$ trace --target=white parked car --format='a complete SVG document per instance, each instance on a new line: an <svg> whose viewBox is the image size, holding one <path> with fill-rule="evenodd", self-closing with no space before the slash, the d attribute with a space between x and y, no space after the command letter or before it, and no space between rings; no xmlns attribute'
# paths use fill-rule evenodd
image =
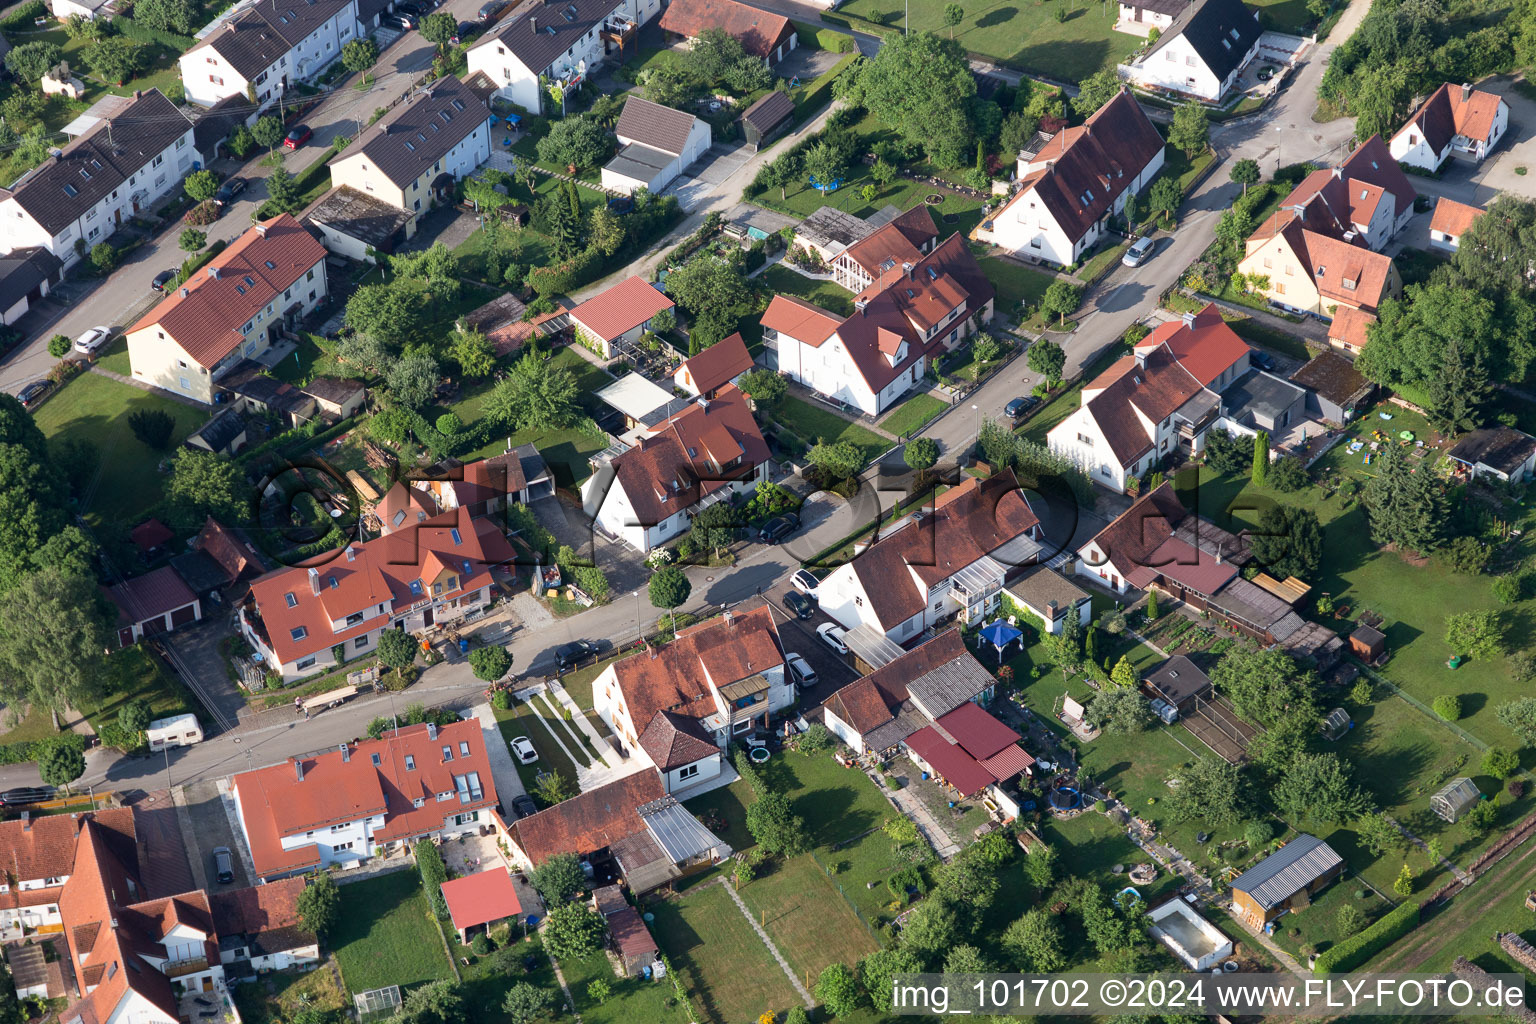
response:
<svg viewBox="0 0 1536 1024"><path fill-rule="evenodd" d="M819 580L808 570L802 569L796 571L792 576L790 581L793 588L803 594L813 596L819 585Z"/></svg>
<svg viewBox="0 0 1536 1024"><path fill-rule="evenodd" d="M510 744L514 756L523 764L530 764L538 761L538 754L534 746L526 736L518 736L513 738Z"/></svg>
<svg viewBox="0 0 1536 1024"><path fill-rule="evenodd" d="M816 629L819 638L836 652L845 655L849 652L846 643L846 631L840 626L833 623L825 623Z"/></svg>
<svg viewBox="0 0 1536 1024"><path fill-rule="evenodd" d="M1150 237L1142 237L1132 244L1122 258L1122 265L1129 267L1138 267L1152 255L1156 247L1156 241Z"/></svg>
<svg viewBox="0 0 1536 1024"><path fill-rule="evenodd" d="M105 326L96 326L83 333L74 343L74 348L77 352L88 355L92 354L108 341L111 335L111 329Z"/></svg>
<svg viewBox="0 0 1536 1024"><path fill-rule="evenodd" d="M806 659L798 653L792 652L786 654L786 661L796 682L803 687L816 685L819 677Z"/></svg>

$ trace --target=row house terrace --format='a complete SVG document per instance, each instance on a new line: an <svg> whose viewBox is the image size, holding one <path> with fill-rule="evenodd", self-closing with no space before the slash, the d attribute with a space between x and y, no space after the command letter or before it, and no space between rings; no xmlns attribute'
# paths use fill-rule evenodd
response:
<svg viewBox="0 0 1536 1024"><path fill-rule="evenodd" d="M310 80L340 57L344 44L361 35L358 0L249 0L217 18L199 33L200 42L179 58L179 70L187 101L208 108L229 97L244 97L260 111L278 100L297 83Z"/></svg>
<svg viewBox="0 0 1536 1024"><path fill-rule="evenodd" d="M320 671L336 663L335 648L342 648L346 660L373 652L384 629L399 629L414 633L481 614L490 602L493 584L492 567L512 561L512 547L492 519L475 520L463 506L374 540L351 544L322 564L278 570L252 582L250 600L237 611L241 633L287 681Z"/></svg>

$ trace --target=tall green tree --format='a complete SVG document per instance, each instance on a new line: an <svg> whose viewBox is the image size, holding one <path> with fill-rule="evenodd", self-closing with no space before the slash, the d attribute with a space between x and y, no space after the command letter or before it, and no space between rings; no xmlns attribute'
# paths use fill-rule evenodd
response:
<svg viewBox="0 0 1536 1024"><path fill-rule="evenodd" d="M793 813L787 799L775 790L760 795L748 808L746 814L746 826L754 839L767 853L791 856L804 851L809 843L803 819Z"/></svg>
<svg viewBox="0 0 1536 1024"><path fill-rule="evenodd" d="M954 30L964 21L964 8L958 3L951 2L944 5L943 12L943 22L949 30L949 39L954 40Z"/></svg>
<svg viewBox="0 0 1536 1024"><path fill-rule="evenodd" d="M674 630L675 628L675 609L686 602L691 592L691 584L684 570L678 566L673 565L663 567L652 574L648 584L649 599L654 607L674 613Z"/></svg>
<svg viewBox="0 0 1536 1024"><path fill-rule="evenodd" d="M450 40L458 34L458 26L457 21L452 14L446 11L437 11L423 17L420 30L422 37L442 49L450 45Z"/></svg>
<svg viewBox="0 0 1536 1024"><path fill-rule="evenodd" d="M1085 119L1095 113L1112 99L1121 89L1120 79L1114 70L1103 70L1092 75L1078 83L1078 95L1070 101L1073 112L1079 117Z"/></svg>
<svg viewBox="0 0 1536 1024"><path fill-rule="evenodd" d="M668 295L694 319L690 328L691 348L702 350L736 331L739 320L755 310L754 299L744 275L738 270L718 260L694 259L670 274L667 281Z"/></svg>
<svg viewBox="0 0 1536 1024"><path fill-rule="evenodd" d="M1393 544L1400 550L1416 554L1427 554L1438 546L1444 534L1448 513L1448 503L1440 483L1427 471L1411 466L1404 451L1396 445L1387 445L1373 460L1374 475L1367 482L1361 494L1373 540L1380 545Z"/></svg>
<svg viewBox="0 0 1536 1024"><path fill-rule="evenodd" d="M1168 143L1183 151L1187 158L1192 159L1207 148L1209 144L1209 120L1204 106L1198 103L1183 103L1175 109L1168 134Z"/></svg>
<svg viewBox="0 0 1536 1024"><path fill-rule="evenodd" d="M1261 171L1256 160L1249 158L1245 158L1235 162L1229 173L1229 178L1232 182L1240 184L1244 195L1249 186L1258 183L1261 179Z"/></svg>
<svg viewBox="0 0 1536 1024"><path fill-rule="evenodd" d="M81 744L72 736L62 735L47 738L35 745L33 753L42 781L48 785L66 789L83 775L86 767Z"/></svg>
<svg viewBox="0 0 1536 1024"><path fill-rule="evenodd" d="M549 131L537 144L539 160L575 169L597 166L609 155L612 138L593 120L579 115L555 121Z"/></svg>
<svg viewBox="0 0 1536 1024"><path fill-rule="evenodd" d="M1323 542L1323 534L1317 515L1311 509L1285 505L1274 505L1261 514L1258 530L1249 536L1250 549L1255 559L1279 576L1306 576L1320 564Z"/></svg>
<svg viewBox="0 0 1536 1024"><path fill-rule="evenodd" d="M29 703L57 714L78 701L98 695L104 671L103 653L111 642L115 614L92 577L50 566L24 574L0 605L0 693L8 704Z"/></svg>
<svg viewBox="0 0 1536 1024"><path fill-rule="evenodd" d="M1332 752L1300 754L1272 789L1273 799L1293 822L1342 823L1364 814L1369 805L1369 799L1354 781L1351 766Z"/></svg>
<svg viewBox="0 0 1536 1024"><path fill-rule="evenodd" d="M326 871L317 871L307 877L307 884L297 898L296 909L300 922L306 930L323 936L330 932L339 919L341 910L340 891L331 874Z"/></svg>
<svg viewBox="0 0 1536 1024"><path fill-rule="evenodd" d="M192 0L137 0L132 9L132 20L148 27L182 35L190 35L199 23L199 10Z"/></svg>
<svg viewBox="0 0 1536 1024"><path fill-rule="evenodd" d="M969 105L977 90L965 52L957 42L924 32L887 36L875 57L862 63L848 86L848 97L863 106L906 141L923 148L930 160L942 167L955 168L965 164L975 142Z"/></svg>
<svg viewBox="0 0 1536 1024"><path fill-rule="evenodd" d="M280 145L284 136L283 125L281 119L272 113L261 117L252 125L251 132L257 143L264 148L274 150Z"/></svg>
<svg viewBox="0 0 1536 1024"><path fill-rule="evenodd" d="M1402 299L1382 302L1378 322L1369 328L1370 343L1361 352L1356 365L1367 378L1387 386L1406 384L1430 393L1431 413L1443 421L1476 419L1489 400L1488 371L1510 366L1495 302L1475 290L1442 282L1409 286Z"/></svg>
<svg viewBox="0 0 1536 1024"><path fill-rule="evenodd" d="M1269 434L1261 429L1256 434L1253 440L1253 458L1251 476L1254 485L1262 487L1266 482L1270 458Z"/></svg>
<svg viewBox="0 0 1536 1024"><path fill-rule="evenodd" d="M8 51L3 59L7 70L25 83L35 83L62 59L62 50L57 44L45 41L32 41L18 44Z"/></svg>
<svg viewBox="0 0 1536 1024"><path fill-rule="evenodd" d="M219 178L214 172L207 170L198 170L188 174L183 183L183 188L186 194L195 202L203 202L214 198L219 188Z"/></svg>
<svg viewBox="0 0 1536 1024"><path fill-rule="evenodd" d="M365 37L349 41L342 46L341 57L342 63L346 70L353 73L362 73L364 86L368 84L370 76L366 73L377 63L380 53L377 45L373 39Z"/></svg>
<svg viewBox="0 0 1536 1024"><path fill-rule="evenodd" d="M1041 299L1042 309L1048 314L1059 316L1059 324L1064 326L1066 317L1074 312L1080 307L1082 299L1082 290L1065 280L1055 280L1048 286Z"/></svg>
<svg viewBox="0 0 1536 1024"><path fill-rule="evenodd" d="M1048 339L1043 338L1032 343L1026 354L1027 365L1030 369L1042 375L1047 382L1061 381L1066 361L1066 355L1062 346Z"/></svg>
<svg viewBox="0 0 1536 1024"><path fill-rule="evenodd" d="M530 881L548 907L566 902L586 888L587 882L578 857L570 852L553 855L538 865L530 874Z"/></svg>
<svg viewBox="0 0 1536 1024"><path fill-rule="evenodd" d="M1198 818L1213 828L1227 828L1242 820L1251 798L1242 768L1220 759L1205 757L1198 757L1176 772L1178 784L1166 799L1167 813L1176 821L1181 822Z"/></svg>
<svg viewBox="0 0 1536 1024"><path fill-rule="evenodd" d="M1056 918L1041 909L1031 909L1011 924L1002 935L1001 944L1005 953L1011 960L1015 970L1027 973L1053 973L1066 965L1065 945L1061 927Z"/></svg>
<svg viewBox="0 0 1536 1024"><path fill-rule="evenodd" d="M485 415L519 430L532 429L546 430L568 426L575 421L579 413L577 382L569 370L554 365L534 350L525 353L503 380L497 383L485 402Z"/></svg>
<svg viewBox="0 0 1536 1024"><path fill-rule="evenodd" d="M543 932L545 948L558 960L580 960L600 949L607 927L605 919L583 903L569 902L551 908Z"/></svg>
<svg viewBox="0 0 1536 1024"><path fill-rule="evenodd" d="M240 522L249 518L251 495L243 471L234 463L210 452L201 452L184 448L175 455L166 489L167 499L176 511L181 522L189 526L200 526L206 517L211 516L224 522Z"/></svg>

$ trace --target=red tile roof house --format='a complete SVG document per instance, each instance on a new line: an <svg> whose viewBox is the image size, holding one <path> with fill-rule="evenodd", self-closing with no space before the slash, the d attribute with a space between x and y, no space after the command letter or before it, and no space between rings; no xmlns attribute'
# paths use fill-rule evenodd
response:
<svg viewBox="0 0 1536 1024"><path fill-rule="evenodd" d="M1484 211L1480 208L1441 197L1437 200L1430 226L1430 246L1454 253L1459 247L1461 237Z"/></svg>
<svg viewBox="0 0 1536 1024"><path fill-rule="evenodd" d="M873 278L856 296L854 314L843 319L802 300L782 295L774 296L762 318L766 364L809 388L874 417L889 408L921 380L929 360L952 349L976 329L975 324L993 318L995 290L958 233L924 255L911 245L872 264ZM839 260L882 237L896 222L849 249Z"/></svg>
<svg viewBox="0 0 1536 1024"><path fill-rule="evenodd" d="M708 28L720 29L739 41L748 54L764 59L770 65L777 63L796 47L798 40L794 26L787 17L730 0L673 0L660 17L659 26L666 32L689 39L695 38Z"/></svg>
<svg viewBox="0 0 1536 1024"><path fill-rule="evenodd" d="M464 463L451 458L408 479L397 480L372 509L382 535L412 527L442 513L464 508L476 519L501 511L510 502L525 505L536 499L553 496L555 487L551 472L536 448L530 443L487 457Z"/></svg>
<svg viewBox="0 0 1536 1024"><path fill-rule="evenodd" d="M960 630L952 627L830 695L822 705L826 727L858 754L890 755L910 736L968 701L989 702L995 694L995 678L966 650Z"/></svg>
<svg viewBox="0 0 1536 1024"><path fill-rule="evenodd" d="M326 298L325 248L291 216L286 214L252 226L249 230L126 331L134 380L212 405L218 379L245 358L260 358L280 331L288 330Z"/></svg>
<svg viewBox="0 0 1536 1024"><path fill-rule="evenodd" d="M1367 344L1369 326L1378 320L1374 314L1355 309L1339 308L1329 325L1328 336L1329 345L1353 357Z"/></svg>
<svg viewBox="0 0 1536 1024"><path fill-rule="evenodd" d="M673 301L656 288L637 277L630 277L575 307L569 314L576 340L605 359L613 358L621 347L633 346L649 327L651 319L659 312L675 308Z"/></svg>
<svg viewBox="0 0 1536 1024"><path fill-rule="evenodd" d="M797 690L786 672L780 638L771 610L764 606L744 612L733 612L683 630L672 643L644 650L610 664L593 682L594 709L629 753L646 757L661 774L666 793L693 792L730 782L735 777L723 761L722 752L734 738L768 725L770 715L794 704Z"/></svg>
<svg viewBox="0 0 1536 1024"><path fill-rule="evenodd" d="M734 333L682 363L674 373L674 385L690 395L711 398L720 390L753 368L753 361L740 334Z"/></svg>
<svg viewBox="0 0 1536 1024"><path fill-rule="evenodd" d="M475 831L497 804L497 794L480 724L472 719L438 727L429 723L401 728L378 739L343 744L335 749L235 775L231 781L236 811L259 878L265 882L335 865L353 866L373 856L389 856L424 838L447 838Z"/></svg>
<svg viewBox="0 0 1536 1024"><path fill-rule="evenodd" d="M769 477L769 451L743 393L733 385L726 385L711 399L699 399L640 436L633 447L618 443L591 459L594 473L582 487L583 504L599 530L644 553L689 529L693 515L705 507L750 490Z"/></svg>
<svg viewBox="0 0 1536 1024"><path fill-rule="evenodd" d="M130 646L146 636L152 636L201 621L201 602L172 566L165 566L102 590L117 609L117 639L121 647Z"/></svg>
<svg viewBox="0 0 1536 1024"><path fill-rule="evenodd" d="M1203 448L1204 433L1220 419L1220 395L1250 370L1250 348L1225 324L1215 304L1208 304L1201 312L1161 324L1124 357L1083 388L1080 407L1047 433L1049 447L1083 470L1095 483L1121 494L1150 467L1172 453L1198 454Z"/></svg>
<svg viewBox="0 0 1536 1024"><path fill-rule="evenodd" d="M237 610L240 632L287 681L315 673L337 662L332 648L344 645L346 660L375 651L380 633L389 628L413 632L480 614L491 599L492 567L512 561L513 548L492 519L473 519L464 506L429 518L415 525L363 543L352 543L323 562L277 570L252 582L250 599Z"/></svg>
<svg viewBox="0 0 1536 1024"><path fill-rule="evenodd" d="M1359 146L1340 166L1312 171L1282 202L1280 210L1255 232L1254 238L1273 234L1294 219L1302 222L1308 229L1342 241L1380 251L1412 219L1417 193L1402 170L1395 162L1378 134Z"/></svg>
<svg viewBox="0 0 1536 1024"><path fill-rule="evenodd" d="M689 874L708 869L731 855L731 846L705 829L676 799L665 794L659 775L645 769L576 796L516 822L510 827L509 851L514 864L528 871L558 854L571 853L582 859L592 885L601 888L622 878L637 896Z"/></svg>
<svg viewBox="0 0 1536 1024"><path fill-rule="evenodd" d="M931 628L957 617L964 623L978 624L998 609L1006 576L1038 559L1039 521L1011 471L1004 471L984 481L972 477L941 495L932 507L885 534L823 580L817 592L821 610L848 629L852 652L874 668L889 660L895 645L905 644Z"/></svg>
<svg viewBox="0 0 1536 1024"><path fill-rule="evenodd" d="M92 820L103 832L117 857L136 861L136 825L131 807L82 814L41 816L34 819L26 816L0 823L0 858L7 876L5 889L0 892L0 942L21 941L29 932L42 935L59 934L65 929L59 906L62 889L73 873L78 840L84 821Z"/></svg>
<svg viewBox="0 0 1536 1024"><path fill-rule="evenodd" d="M1396 161L1433 172L1438 171L1447 159L1458 154L1480 164L1508 130L1509 106L1498 94L1474 89L1469 85L1444 83L1436 90L1391 139L1389 152Z"/></svg>
<svg viewBox="0 0 1536 1024"><path fill-rule="evenodd" d="M1163 139L1131 94L1123 90L1079 126L1062 130L1034 155L1019 157L1019 187L1004 206L978 226L973 238L999 246L1023 258L1065 267L1076 263L1105 236L1111 219L1125 208L1126 199L1143 191L1163 168L1165 155Z"/></svg>
<svg viewBox="0 0 1536 1024"><path fill-rule="evenodd" d="M244 975L318 964L320 954L317 935L302 928L297 911L297 902L307 883L304 877L290 877L247 888L214 892L210 897L214 923L219 936L220 959L229 974Z"/></svg>
<svg viewBox="0 0 1536 1024"><path fill-rule="evenodd" d="M853 243L837 255L831 263L835 283L854 293L861 292L896 266L906 263L917 264L925 254L932 251L938 240L938 232L927 205L918 204L893 219L864 238Z"/></svg>

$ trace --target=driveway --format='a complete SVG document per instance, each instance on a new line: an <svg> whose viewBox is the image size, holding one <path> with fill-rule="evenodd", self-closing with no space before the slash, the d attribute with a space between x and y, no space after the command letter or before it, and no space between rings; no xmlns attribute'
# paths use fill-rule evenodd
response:
<svg viewBox="0 0 1536 1024"><path fill-rule="evenodd" d="M141 878L147 892L147 898L161 898L187 892L198 887L186 854L187 846L178 818L178 812L172 801L168 790L161 789L147 793L132 802L135 813L135 827L138 839L142 840L146 859L140 864Z"/></svg>
<svg viewBox="0 0 1536 1024"><path fill-rule="evenodd" d="M236 837L218 780L210 779L189 783L181 787L178 809L183 841L196 886L209 892L245 887L256 883L249 868L250 855L242 837ZM228 847L232 853L234 883L226 885L218 884L213 877L212 852L219 847Z"/></svg>
<svg viewBox="0 0 1536 1024"><path fill-rule="evenodd" d="M646 585L650 574L641 554L627 544L598 532L582 510L557 497L536 501L531 506L540 523L553 534L559 543L571 547L579 558L589 559L607 575L611 591L618 594Z"/></svg>
<svg viewBox="0 0 1536 1024"><path fill-rule="evenodd" d="M224 731L235 727L242 717L255 714L247 703L237 685L230 679L220 645L230 633L227 615L223 614L223 605L214 606L218 614L192 626L179 629L160 638L167 650L169 663L207 710L205 733Z"/></svg>
<svg viewBox="0 0 1536 1024"><path fill-rule="evenodd" d="M676 196L684 211L690 211L713 195L720 185L730 178L752 158L753 154L743 143L728 144L715 143L701 160L695 163L685 175L680 177L664 190L664 194Z"/></svg>

